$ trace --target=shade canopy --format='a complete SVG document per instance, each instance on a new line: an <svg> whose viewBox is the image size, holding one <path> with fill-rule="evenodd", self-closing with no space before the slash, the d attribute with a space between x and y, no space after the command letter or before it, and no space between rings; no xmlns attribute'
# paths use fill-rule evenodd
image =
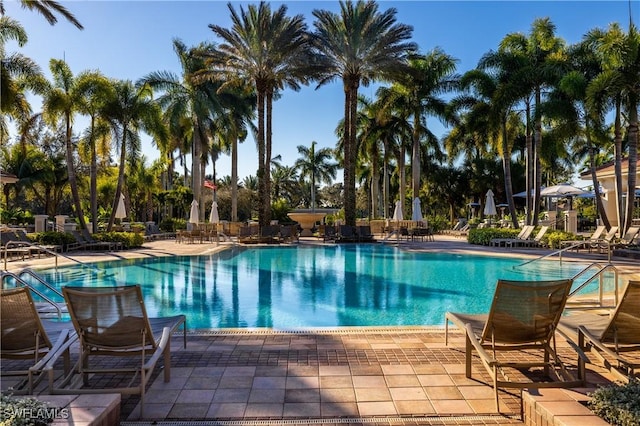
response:
<svg viewBox="0 0 640 426"><path fill-rule="evenodd" d="M566 184L559 184L557 185L550 186L541 190L540 194L541 196L556 197L561 197L574 196L583 195L589 192L579 188L572 185Z"/></svg>
<svg viewBox="0 0 640 426"><path fill-rule="evenodd" d="M420 222L423 220L423 216L421 210L421 203L419 198L415 197L412 204L412 221Z"/></svg>
<svg viewBox="0 0 640 426"><path fill-rule="evenodd" d="M219 217L218 206L216 201L213 201L209 219L210 223L219 223Z"/></svg>
<svg viewBox="0 0 640 426"><path fill-rule="evenodd" d="M397 202L396 200L395 207L393 216L393 220L397 220L398 221L403 220L402 202L399 199Z"/></svg>
<svg viewBox="0 0 640 426"><path fill-rule="evenodd" d="M489 189L486 194L485 204L484 209L484 214L489 216L493 216L497 215L496 205L495 204L494 195L491 189Z"/></svg>
<svg viewBox="0 0 640 426"><path fill-rule="evenodd" d="M115 214L115 218L120 219L127 217L125 205L125 197L123 193L120 194L120 199L119 199Z"/></svg>
<svg viewBox="0 0 640 426"><path fill-rule="evenodd" d="M199 222L199 206L198 201L194 199L191 204L190 214L189 221L191 223L198 224Z"/></svg>

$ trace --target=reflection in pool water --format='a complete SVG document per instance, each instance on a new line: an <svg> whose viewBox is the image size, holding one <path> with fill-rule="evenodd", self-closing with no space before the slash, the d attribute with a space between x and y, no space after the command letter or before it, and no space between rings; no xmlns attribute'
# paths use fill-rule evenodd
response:
<svg viewBox="0 0 640 426"><path fill-rule="evenodd" d="M59 285L106 285L139 284L143 286L146 306L150 317L186 313L190 330L226 327L270 327L282 329L313 327L417 325L442 325L445 311L471 312L487 312L497 279L551 279L571 277L585 266L571 263L535 262L532 267L516 268L522 261L518 259L439 253L418 253L387 246L371 244L363 245L292 246L246 248L237 246L213 255L124 260L95 264L102 273L91 276L78 266L42 272L44 278Z"/></svg>

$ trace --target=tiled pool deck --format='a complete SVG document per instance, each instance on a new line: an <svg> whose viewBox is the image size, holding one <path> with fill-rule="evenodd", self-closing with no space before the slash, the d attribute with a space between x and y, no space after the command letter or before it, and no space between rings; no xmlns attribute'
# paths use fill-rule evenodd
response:
<svg viewBox="0 0 640 426"><path fill-rule="evenodd" d="M172 344L172 378L165 384L157 367L147 392L144 419L140 419L139 396L122 396L121 424L236 425L322 424L493 425L521 424L519 391L500 392L501 413L496 412L489 377L478 360L473 362L474 379L466 379L464 372L464 335L456 330L452 331L449 346L444 345L444 330L439 327L393 327L389 328L351 328L290 331L258 330L222 330L189 333L187 349L182 348L181 337L174 337ZM146 243L143 249L127 252L78 254L73 257L88 260L203 253L223 248L214 244L178 244L170 240ZM485 253L515 255L526 258L545 252L528 250L517 252L470 246L463 240L436 235L436 242L399 243L412 250ZM608 381L607 373L593 366L587 375L590 387ZM635 263L613 260L624 276L638 276L640 269ZM35 259L24 262L10 262L10 268L36 267L54 263L52 259ZM559 338L560 352L570 364L575 364L574 354ZM582 258L603 261L602 257L580 254Z"/></svg>

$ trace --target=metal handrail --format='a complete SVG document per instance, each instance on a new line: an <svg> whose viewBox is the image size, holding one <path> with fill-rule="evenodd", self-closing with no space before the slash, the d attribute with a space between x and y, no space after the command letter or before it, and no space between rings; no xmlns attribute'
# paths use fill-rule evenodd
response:
<svg viewBox="0 0 640 426"><path fill-rule="evenodd" d="M598 269L597 273L590 277L577 288L570 293L569 297L573 296L597 278L599 279L599 290L598 301L601 307L603 307L604 296L603 285L603 274L609 270L613 270L614 276L614 306L617 306L619 299L619 274L617 269L614 265L609 263L604 265L604 266L598 263L592 263L573 277L572 279L574 280L583 275L589 270L595 267Z"/></svg>
<svg viewBox="0 0 640 426"><path fill-rule="evenodd" d="M101 273L102 271L96 267L64 254L57 252L35 244L23 241L17 241L13 240L8 242L7 242L3 248L4 252L4 271L8 270L7 266L8 256L7 257L9 246L14 246L18 247L22 246L29 247L34 247L40 250L50 254L54 256L55 262L55 268L58 268L58 257L61 257L78 264L85 268L89 269L96 273Z"/></svg>
<svg viewBox="0 0 640 426"><path fill-rule="evenodd" d="M13 272L4 271L0 273L0 282L4 285L6 277L10 277L14 279L16 283L28 288L32 291L43 300L54 308L57 313L58 319L62 319L62 310L57 302L56 302L47 296L29 283Z"/></svg>
<svg viewBox="0 0 640 426"><path fill-rule="evenodd" d="M36 273L36 272L29 268L24 268L26 269L21 270L17 275L22 279L25 274L33 278L53 292L57 295L62 298L64 297L61 291L53 286Z"/></svg>

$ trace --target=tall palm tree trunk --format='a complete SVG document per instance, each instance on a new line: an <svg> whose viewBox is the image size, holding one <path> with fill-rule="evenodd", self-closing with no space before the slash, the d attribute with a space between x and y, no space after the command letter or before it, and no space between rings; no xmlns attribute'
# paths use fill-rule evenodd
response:
<svg viewBox="0 0 640 426"><path fill-rule="evenodd" d="M533 191L532 193L534 179L533 166L533 139L531 129L530 104L527 100L525 109L526 121L526 188L526 201L525 205L526 211L526 215L525 224L530 225L533 223L532 218L533 196Z"/></svg>
<svg viewBox="0 0 640 426"><path fill-rule="evenodd" d="M66 151L68 177L74 203L74 207L81 229L84 234L88 234L82 208L79 194L76 174L75 172L73 152L72 137L71 118L69 113L65 113L65 127L66 125L65 133L66 139L65 143Z"/></svg>
<svg viewBox="0 0 640 426"><path fill-rule="evenodd" d="M510 215L513 228L515 229L519 227L516 213L515 204L513 198L513 191L511 169L511 151L508 139L507 122L503 120L502 139L502 161L505 185L505 195L508 202Z"/></svg>
<svg viewBox="0 0 640 426"><path fill-rule="evenodd" d="M120 160L118 177L116 191L114 199L112 205L112 209L111 214L109 220L107 231L111 231L115 221L115 215L122 190L124 185L124 181L126 158L126 145L127 125L124 125L122 131L122 140L120 150Z"/></svg>
<svg viewBox="0 0 640 426"><path fill-rule="evenodd" d="M540 194L542 181L541 164L540 160L542 139L542 121L541 117L538 113L535 120L534 137L534 174L535 190L533 203L533 213L532 224L536 226L538 225L539 215L541 207L541 203ZM535 105L536 111L538 111L541 103L541 90L537 86L535 94Z"/></svg>
<svg viewBox="0 0 640 426"><path fill-rule="evenodd" d="M266 226L264 214L264 205L266 198L264 193L265 189L265 139L264 135L265 129L265 90L261 85L257 85L258 119L258 133L257 137L258 151L258 189L259 217L259 222L260 226Z"/></svg>
<svg viewBox="0 0 640 426"><path fill-rule="evenodd" d="M622 199L622 136L621 113L621 102L620 97L617 97L615 103L614 135L614 168L616 179L616 195L617 219L618 226L622 228L624 221L624 209Z"/></svg>
<svg viewBox="0 0 640 426"><path fill-rule="evenodd" d="M345 98L345 116L343 140L343 161L344 201L345 221L348 225L348 215L350 215L350 202L352 189L350 184L351 180L350 176L351 172L351 162L352 160L350 156L351 132L351 102L352 104L351 95L352 97L351 89L347 81L344 86Z"/></svg>
<svg viewBox="0 0 640 426"><path fill-rule="evenodd" d="M270 173L271 169L272 147L272 116L273 96L273 92L271 89L266 92L266 132L265 161L265 182L264 189L265 193L264 208L264 222L268 225L270 224L271 216L271 175Z"/></svg>
<svg viewBox="0 0 640 426"><path fill-rule="evenodd" d="M385 220L388 216L389 208L390 204L389 193L389 179L388 164L389 160L388 156L389 144L388 140L385 136L383 143L384 147L383 168L383 214L382 216Z"/></svg>
<svg viewBox="0 0 640 426"><path fill-rule="evenodd" d="M348 147L349 151L349 190L348 197L346 197L345 220L346 224L350 226L355 226L356 222L356 202L355 179L355 170L357 151L357 143L356 139L357 131L357 102L359 81L353 79L350 86L350 115L349 128L350 126L349 136L350 142Z"/></svg>
<svg viewBox="0 0 640 426"><path fill-rule="evenodd" d="M97 189L97 151L94 137L95 117L91 116L90 135L91 162L90 167L90 192L92 229L92 233L96 233L98 229L98 220Z"/></svg>
<svg viewBox="0 0 640 426"><path fill-rule="evenodd" d="M419 132L420 114L417 110L414 114L414 118L412 136L412 157L411 161L412 173L412 199L419 197L421 169L420 158L420 145Z"/></svg>
<svg viewBox="0 0 640 426"><path fill-rule="evenodd" d="M231 218L232 222L237 222L238 219L237 210L238 184L237 186L238 174L237 166L238 160L238 140L237 135L234 134L232 138L232 150L231 154L232 158L231 181Z"/></svg>
<svg viewBox="0 0 640 426"><path fill-rule="evenodd" d="M626 217L624 229L624 233L632 225L635 196L637 165L638 153L638 121L637 102L635 98L630 96L629 120L628 133L629 146L628 151L628 173L627 194Z"/></svg>

